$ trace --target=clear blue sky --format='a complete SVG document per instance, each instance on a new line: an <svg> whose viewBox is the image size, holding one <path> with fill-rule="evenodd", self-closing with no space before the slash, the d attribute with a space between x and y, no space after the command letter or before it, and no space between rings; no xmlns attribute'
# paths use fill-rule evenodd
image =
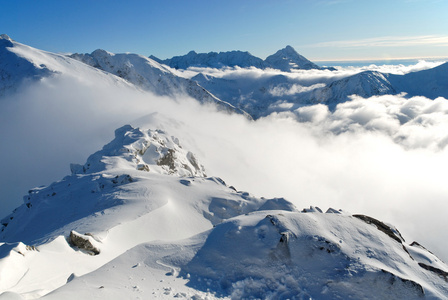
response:
<svg viewBox="0 0 448 300"><path fill-rule="evenodd" d="M106 0L0 0L0 33L6 33L16 40L40 49L55 52L90 52L99 48L114 52L131 52L148 56L152 54L162 59L185 54L192 49L198 52L240 50L248 51L259 57L264 58L287 45L291 45L300 53L311 60L376 59L419 57L448 57L448 0L211 0L130 0L126 1Z"/></svg>

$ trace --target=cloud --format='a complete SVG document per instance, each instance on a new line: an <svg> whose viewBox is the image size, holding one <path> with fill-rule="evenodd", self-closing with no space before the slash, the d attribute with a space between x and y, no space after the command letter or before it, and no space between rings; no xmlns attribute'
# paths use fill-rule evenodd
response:
<svg viewBox="0 0 448 300"><path fill-rule="evenodd" d="M384 96L365 99L355 97L350 101L340 105L332 114L325 105L303 107L296 112L275 113L251 123L242 117L210 113L197 114L194 120L186 114L170 114L176 121L161 122L167 131L178 137L186 137L183 144L195 152L206 167L208 174L221 177L229 184L240 190L246 190L258 196L273 197L286 197L300 208L317 205L324 209L331 207L369 215L396 226L407 239L417 240L443 258L447 259L445 252L448 242L439 238L445 234L445 229L448 224L444 215L448 208L446 198L448 187L445 183L444 171L448 166L448 150L446 146L447 106L445 99L430 100L422 97L406 99L401 96Z"/></svg>
<svg viewBox="0 0 448 300"><path fill-rule="evenodd" d="M46 79L15 96L0 102L0 118L5 126L1 126L0 159L3 167L0 179L2 194L1 212L6 212L21 203L21 196L36 185L48 184L69 174L69 163L83 163L89 155L111 140L115 129L127 123L143 126L160 127L179 139L182 146L194 152L210 176L220 176L230 185L262 197L284 197L293 202L300 208L312 206L339 208L354 213L363 213L395 225L407 239L414 239L446 260L448 243L444 237L448 222L446 218L448 187L445 181L445 171L448 167L448 107L445 99L430 100L422 97L406 99L402 96L384 96L365 99L356 96L331 112L323 105L303 107L291 112L274 113L256 121L250 121L239 115L230 115L217 112L211 107L203 107L186 97L176 101L126 88L116 88L98 81L83 81L61 76ZM239 71L256 75L257 70Z"/></svg>

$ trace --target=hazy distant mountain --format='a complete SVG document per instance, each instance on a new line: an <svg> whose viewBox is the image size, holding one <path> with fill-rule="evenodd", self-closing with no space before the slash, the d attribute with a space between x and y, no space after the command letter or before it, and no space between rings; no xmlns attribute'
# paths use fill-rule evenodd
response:
<svg viewBox="0 0 448 300"><path fill-rule="evenodd" d="M413 72L403 75L395 75L391 74L387 76L389 82L394 86L397 91L406 93L410 96L424 96L433 99L440 97L448 98L448 62L431 69Z"/></svg>
<svg viewBox="0 0 448 300"><path fill-rule="evenodd" d="M235 67L247 68L248 67L253 67L261 69L272 68L287 72L296 69L310 70L311 69L323 69L296 52L291 46L288 46L263 60L250 54L249 52L236 51L222 52L196 53L195 51L191 51L187 54L183 56L176 56L172 58L164 60L161 60L153 56L149 57L153 59L176 69L186 69L190 67L207 67L212 68Z"/></svg>
<svg viewBox="0 0 448 300"><path fill-rule="evenodd" d="M269 66L275 69L278 69L282 71L289 72L294 69L310 70L311 69L321 69L321 68L304 57L296 52L291 46L286 46L286 47L278 51L274 54L267 57L265 61Z"/></svg>
<svg viewBox="0 0 448 300"><path fill-rule="evenodd" d="M190 51L189 53L183 56L176 56L172 58L164 60L159 60L155 58L156 60L173 68L180 69L186 69L189 67L209 67L213 68L232 67L238 66L243 68L252 67L263 69L267 67L266 63L263 60L252 55L248 52L238 51L221 52L197 53L194 51ZM152 55L150 58L154 58Z"/></svg>
<svg viewBox="0 0 448 300"><path fill-rule="evenodd" d="M389 94L397 94L397 91L391 83L387 80L387 75L379 72L370 71L366 71L338 80L337 80L324 87L316 89L303 96L307 99L307 101L314 103L324 103L333 108L339 103L344 102L349 99L348 96L353 95L357 95L366 98L374 96Z"/></svg>
<svg viewBox="0 0 448 300"><path fill-rule="evenodd" d="M365 98L382 95L405 93L409 96L423 96L432 99L439 97L448 98L448 62L435 68L421 71L413 72L403 75L388 74L375 71L366 71L334 80L320 82L274 74L256 77L249 75L245 77L244 74L227 78L216 77L209 75L199 74L191 78L220 98L246 111L255 118L268 115L273 111L293 110L301 106L319 103L326 104L332 109L339 103L347 101L351 95L357 95Z"/></svg>

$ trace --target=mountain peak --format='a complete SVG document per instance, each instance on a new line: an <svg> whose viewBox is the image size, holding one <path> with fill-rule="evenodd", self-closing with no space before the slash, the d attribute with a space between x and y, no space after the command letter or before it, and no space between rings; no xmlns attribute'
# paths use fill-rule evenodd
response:
<svg viewBox="0 0 448 300"><path fill-rule="evenodd" d="M12 42L13 40L6 34L0 34L0 39L8 40L8 41Z"/></svg>
<svg viewBox="0 0 448 300"><path fill-rule="evenodd" d="M125 125L115 131L115 139L103 147L103 149L91 155L88 159L85 165L72 164L71 169L73 174L88 174L114 168L118 165L142 171L181 176L191 176L206 177L203 165L199 164L193 153L182 148L179 143L178 139L168 135L163 130L143 130L139 128L135 128L129 125Z"/></svg>
<svg viewBox="0 0 448 300"><path fill-rule="evenodd" d="M292 46L288 45L284 48L280 50L282 51L282 50L286 52L290 52L297 53L296 51Z"/></svg>
<svg viewBox="0 0 448 300"><path fill-rule="evenodd" d="M307 59L301 55L292 47L292 46L288 45L284 48L279 50L274 54L267 57L265 61L267 63L272 67L276 69L279 69L283 71L289 72L293 69L303 69L307 70L314 69L321 69L321 68Z"/></svg>

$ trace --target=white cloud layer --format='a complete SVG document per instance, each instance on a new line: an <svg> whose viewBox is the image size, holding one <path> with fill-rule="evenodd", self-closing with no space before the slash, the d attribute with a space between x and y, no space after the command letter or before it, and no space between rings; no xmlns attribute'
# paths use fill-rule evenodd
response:
<svg viewBox="0 0 448 300"><path fill-rule="evenodd" d="M266 79L281 75L301 83L311 84L326 83L362 72L368 70L394 74L403 75L408 73L430 69L445 63L443 60L435 61L429 61L421 60L411 65L407 64L379 65L372 64L368 66L358 67L344 67L335 65L337 71L321 70L294 70L291 72L283 72L279 70L271 69L262 70L254 67L250 68L231 67L219 69L211 68L190 67L186 70L172 70L177 74L186 78L191 78L200 73L211 76L231 80L255 80Z"/></svg>
<svg viewBox="0 0 448 300"><path fill-rule="evenodd" d="M1 191L6 197L1 199L2 216L21 203L21 196L36 185L48 184L69 174L69 162L83 163L87 156L112 139L114 129L141 117L156 112L164 117L150 121L162 125L169 133L179 138L182 145L191 149L205 166L208 174L221 177L229 184L258 196L287 198L300 208L310 206L331 207L368 215L393 224L408 238L415 239L447 261L448 241L444 238L448 222L446 217L448 188L444 174L448 167L448 105L445 99L430 100L422 97L407 99L401 96L384 96L367 99L356 97L340 106L332 113L323 105L303 107L293 112L279 113L251 122L239 115L227 115L199 105L187 98L174 101L129 89L117 88L100 83L73 80L73 78L54 77L30 87L20 94L0 101L1 136L0 157L3 168L0 177ZM257 70L244 71L257 76ZM147 123L141 119L137 123Z"/></svg>

